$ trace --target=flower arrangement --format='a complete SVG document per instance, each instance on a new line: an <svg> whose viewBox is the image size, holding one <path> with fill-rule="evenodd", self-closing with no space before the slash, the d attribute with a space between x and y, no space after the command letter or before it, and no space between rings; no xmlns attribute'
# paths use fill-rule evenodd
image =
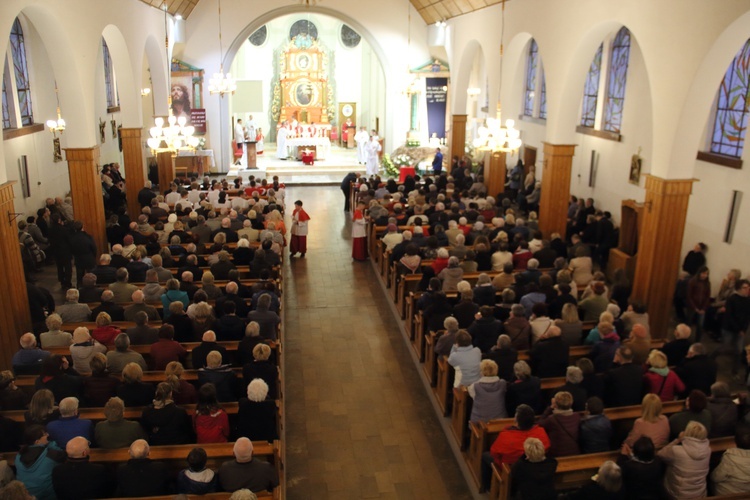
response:
<svg viewBox="0 0 750 500"><path fill-rule="evenodd" d="M206 138L204 137L200 137L202 138L199 138L198 144L196 147L197 150L204 150L206 145Z"/></svg>
<svg viewBox="0 0 750 500"><path fill-rule="evenodd" d="M387 175L391 177L397 177L399 174L399 168L395 166L389 155L385 154L382 160L382 166Z"/></svg>
<svg viewBox="0 0 750 500"><path fill-rule="evenodd" d="M399 168L406 166L412 166L414 162L410 156L406 154L399 154L392 159L395 166Z"/></svg>
<svg viewBox="0 0 750 500"><path fill-rule="evenodd" d="M406 147L419 147L421 144L419 139L407 139L406 143Z"/></svg>

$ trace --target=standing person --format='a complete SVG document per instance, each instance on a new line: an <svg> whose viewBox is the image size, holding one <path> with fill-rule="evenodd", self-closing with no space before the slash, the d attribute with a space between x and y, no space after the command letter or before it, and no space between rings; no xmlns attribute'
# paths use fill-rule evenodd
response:
<svg viewBox="0 0 750 500"><path fill-rule="evenodd" d="M349 172L342 181L340 187L343 193L345 199L344 208L345 213L351 211L351 184L357 181L358 175L353 172Z"/></svg>
<svg viewBox="0 0 750 500"><path fill-rule="evenodd" d="M520 158L517 163L509 173L508 176L509 179L507 184L506 184L510 191L509 196L511 200L515 200L521 187L524 171L524 167L523 163Z"/></svg>
<svg viewBox="0 0 750 500"><path fill-rule="evenodd" d="M357 207L353 215L352 236L353 246L352 257L356 260L363 261L367 259L367 247L366 228L365 209L366 205L362 202L358 202Z"/></svg>
<svg viewBox="0 0 750 500"><path fill-rule="evenodd" d="M379 159L378 154L382 149L377 135L373 134L370 138L370 140L367 144L366 150L367 154L366 165L366 172L368 176L373 176L378 174L379 166Z"/></svg>
<svg viewBox="0 0 750 500"><path fill-rule="evenodd" d="M308 222L310 218L306 211L302 208L303 204L301 200L294 201L295 208L292 214L291 241L290 246L290 256L294 256L298 251L304 258L307 248L306 242L308 231Z"/></svg>
<svg viewBox="0 0 750 500"><path fill-rule="evenodd" d="M73 232L70 241L71 248L75 263L77 279L76 286L81 288L84 275L96 266L96 261L97 249L93 238L85 231L82 221L77 220L73 222Z"/></svg>
<svg viewBox="0 0 750 500"><path fill-rule="evenodd" d="M439 176L441 174L443 166L443 155L439 148L437 148L435 156L432 163L433 172L435 176Z"/></svg>
<svg viewBox="0 0 750 500"><path fill-rule="evenodd" d="M262 155L264 151L264 136L262 130L262 128L258 127L256 137L255 135L256 147L256 154L258 155Z"/></svg>
<svg viewBox="0 0 750 500"><path fill-rule="evenodd" d="M238 118L236 121L234 132L235 137L236 149L241 152L243 152L244 143L245 139L245 132L244 128L242 124L242 120ZM235 164L240 164L242 156L241 154L240 157L236 160Z"/></svg>
<svg viewBox="0 0 750 500"><path fill-rule="evenodd" d="M282 160L286 160L288 155L286 142L289 131L288 128L288 122L284 121L279 129L278 128L276 141L277 143L277 155L278 159Z"/></svg>
<svg viewBox="0 0 750 500"><path fill-rule="evenodd" d="M366 127L362 126L355 136L355 141L357 145L357 159L359 164L365 164L367 159L366 147L367 147L369 136L366 130Z"/></svg>
<svg viewBox="0 0 750 500"><path fill-rule="evenodd" d="M59 213L51 214L51 223L48 232L48 237L50 244L48 252L51 252L54 257L58 273L58 279L62 286L62 289L68 289L72 288L72 252L70 244L70 239L72 235L71 227L67 225Z"/></svg>
<svg viewBox="0 0 750 500"><path fill-rule="evenodd" d="M703 266L697 270L695 275L688 281L687 296L687 301L690 321L695 327L695 341L700 343L702 335L706 311L711 304L711 285L709 279L709 271L707 267Z"/></svg>
<svg viewBox="0 0 750 500"><path fill-rule="evenodd" d="M256 136L256 131L257 127L252 115L249 115L248 121L246 123L246 128L247 132L246 136L251 140L253 140Z"/></svg>
<svg viewBox="0 0 750 500"><path fill-rule="evenodd" d="M733 361L732 366L733 374L736 375L739 370L745 343L744 332L746 332L750 323L750 281L744 279L736 281L734 293L726 300L724 308L725 309L721 331L723 352L731 353Z"/></svg>

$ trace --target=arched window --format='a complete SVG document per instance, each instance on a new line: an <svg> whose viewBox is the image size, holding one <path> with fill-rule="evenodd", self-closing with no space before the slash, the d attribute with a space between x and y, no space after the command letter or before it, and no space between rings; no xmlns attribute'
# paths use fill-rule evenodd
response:
<svg viewBox="0 0 750 500"><path fill-rule="evenodd" d="M610 132L619 133L621 128L625 94L630 47L631 43L629 30L623 26L617 34L612 45L608 76L604 113L604 120L603 129Z"/></svg>
<svg viewBox="0 0 750 500"><path fill-rule="evenodd" d="M716 114L711 138L710 151L714 153L738 158L742 157L748 122L748 113L750 94L750 38L738 53L728 68L719 88L717 98Z"/></svg>
<svg viewBox="0 0 750 500"><path fill-rule="evenodd" d="M539 117L546 120L547 116L547 112L546 89L546 80L544 71L542 71L542 80L541 95L540 97L541 101L540 106Z"/></svg>
<svg viewBox="0 0 750 500"><path fill-rule="evenodd" d="M584 87L584 91L582 111L580 125L584 127L593 128L595 125L601 68L603 45L601 43L590 66L586 81Z"/></svg>
<svg viewBox="0 0 750 500"><path fill-rule="evenodd" d="M6 86L4 75L3 74L2 83L2 125L3 129L7 129L11 127L10 115L8 106Z"/></svg>
<svg viewBox="0 0 750 500"><path fill-rule="evenodd" d="M104 65L104 75L106 92L107 106L109 108L113 108L119 106L119 97L117 92L114 68L107 44L104 38L102 38L103 59Z"/></svg>
<svg viewBox="0 0 750 500"><path fill-rule="evenodd" d="M30 84L23 31L19 20L17 17L11 29L10 41L10 45L13 62L18 102L18 109L20 113L21 123L22 126L29 126L34 124L33 115ZM4 101L4 122L5 120L5 99Z"/></svg>
<svg viewBox="0 0 750 500"><path fill-rule="evenodd" d="M538 47L536 41L532 38L529 48L527 60L527 67L524 106L524 115L531 117L534 115L534 101L536 85L536 79L538 60Z"/></svg>

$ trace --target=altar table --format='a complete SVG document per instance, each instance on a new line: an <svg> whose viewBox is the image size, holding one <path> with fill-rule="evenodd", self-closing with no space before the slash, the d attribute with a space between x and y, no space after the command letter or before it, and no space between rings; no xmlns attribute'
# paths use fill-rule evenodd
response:
<svg viewBox="0 0 750 500"><path fill-rule="evenodd" d="M416 174L416 170L415 167L401 167L399 173L399 183L403 183L410 174L413 178Z"/></svg>

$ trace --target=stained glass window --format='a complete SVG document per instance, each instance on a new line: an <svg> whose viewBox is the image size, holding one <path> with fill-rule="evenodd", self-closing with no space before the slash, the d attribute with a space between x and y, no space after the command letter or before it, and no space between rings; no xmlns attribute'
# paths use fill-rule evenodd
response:
<svg viewBox="0 0 750 500"><path fill-rule="evenodd" d="M600 44L589 69L584 88L582 114L580 126L592 128L595 126L595 122L598 100L599 83L600 79L603 44Z"/></svg>
<svg viewBox="0 0 750 500"><path fill-rule="evenodd" d="M358 46L361 40L361 36L353 29L344 23L341 28L341 40L343 45L348 48L354 48Z"/></svg>
<svg viewBox="0 0 750 500"><path fill-rule="evenodd" d="M541 101L540 105L539 118L546 119L547 117L547 112L546 89L546 76L542 66L541 76L542 78L541 93L540 97Z"/></svg>
<svg viewBox="0 0 750 500"><path fill-rule="evenodd" d="M613 42L607 84L607 91L605 103L603 129L612 132L619 133L621 129L628 67L630 46L631 42L629 30L623 26L618 32Z"/></svg>
<svg viewBox="0 0 750 500"><path fill-rule="evenodd" d="M710 149L714 153L740 158L743 153L745 135L747 130L750 93L750 38L736 56L728 68L719 88L717 100L717 108Z"/></svg>
<svg viewBox="0 0 750 500"><path fill-rule="evenodd" d="M6 85L4 76L3 74L2 83L2 125L3 129L7 129L11 127L10 115L9 110L7 99Z"/></svg>
<svg viewBox="0 0 750 500"><path fill-rule="evenodd" d="M19 19L16 18L11 31L10 40L17 90L18 102L21 118L22 126L28 126L34 124L33 117L31 95L26 55L24 37L22 28Z"/></svg>
<svg viewBox="0 0 750 500"><path fill-rule="evenodd" d="M104 67L104 73L106 93L107 105L108 108L119 106L119 101L116 87L113 64L107 44L104 38L102 38L103 57Z"/></svg>
<svg viewBox="0 0 750 500"><path fill-rule="evenodd" d="M527 61L527 68L525 94L524 105L524 116L533 116L534 106L534 100L536 81L536 77L538 58L538 46L534 39L531 39Z"/></svg>
<svg viewBox="0 0 750 500"><path fill-rule="evenodd" d="M267 39L268 34L268 30L266 25L264 25L254 32L249 38L250 43L255 46L259 47L263 45Z"/></svg>

